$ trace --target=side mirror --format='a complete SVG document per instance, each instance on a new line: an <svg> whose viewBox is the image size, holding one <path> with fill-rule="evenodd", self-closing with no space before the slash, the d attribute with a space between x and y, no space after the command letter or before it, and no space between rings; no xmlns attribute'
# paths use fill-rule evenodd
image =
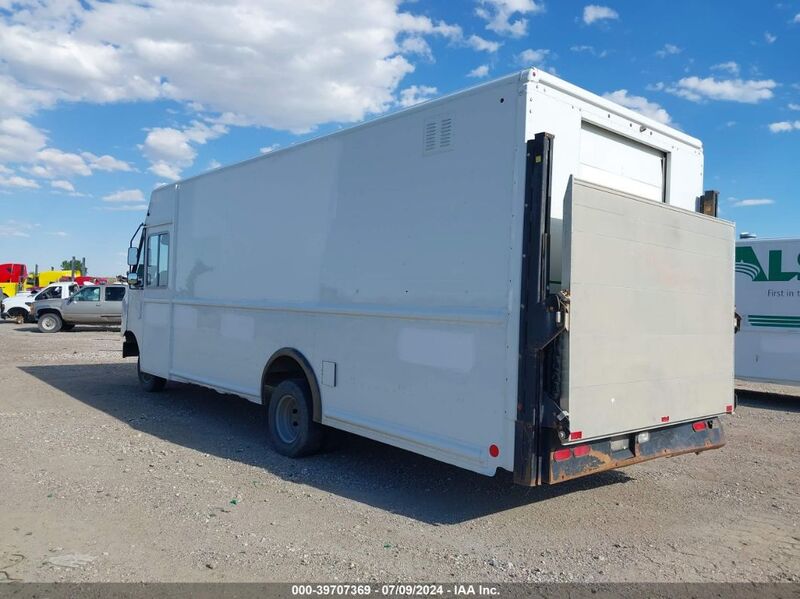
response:
<svg viewBox="0 0 800 599"><path fill-rule="evenodd" d="M134 247L129 247L127 254L127 264L132 267L137 265L138 260L138 248Z"/></svg>
<svg viewBox="0 0 800 599"><path fill-rule="evenodd" d="M141 282L139 278L138 273L134 272L128 274L127 279L129 286L135 288L141 286Z"/></svg>

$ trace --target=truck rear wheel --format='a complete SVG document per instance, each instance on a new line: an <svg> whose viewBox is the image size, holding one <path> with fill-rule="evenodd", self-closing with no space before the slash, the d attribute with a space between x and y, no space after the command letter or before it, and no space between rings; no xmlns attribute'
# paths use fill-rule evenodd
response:
<svg viewBox="0 0 800 599"><path fill-rule="evenodd" d="M140 360L137 360L137 369L139 382L143 390L147 392L158 392L164 389L166 383L166 379L141 371Z"/></svg>
<svg viewBox="0 0 800 599"><path fill-rule="evenodd" d="M60 316L55 313L46 313L38 318L38 327L41 332L46 333L54 333L60 331L62 328L63 322Z"/></svg>
<svg viewBox="0 0 800 599"><path fill-rule="evenodd" d="M274 388L268 407L267 426L267 433L270 443L277 452L288 457L300 457L316 452L322 444L323 429L321 425L313 420L313 411L310 391L306 382L300 379L284 380Z"/></svg>

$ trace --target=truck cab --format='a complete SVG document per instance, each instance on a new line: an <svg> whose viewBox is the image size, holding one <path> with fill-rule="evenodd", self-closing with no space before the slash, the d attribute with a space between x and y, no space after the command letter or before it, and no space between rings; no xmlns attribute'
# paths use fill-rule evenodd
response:
<svg viewBox="0 0 800 599"><path fill-rule="evenodd" d="M85 287L73 295L63 300L58 299L38 301L33 305L40 332L53 333L63 330L70 330L76 325L120 325L122 313L122 303L127 291L127 285L115 284L117 285L95 285Z"/></svg>
<svg viewBox="0 0 800 599"><path fill-rule="evenodd" d="M50 285L44 289L38 292L34 291L20 293L4 301L2 310L3 318L9 318L15 320L18 324L35 321L35 315L32 309L35 302L60 302L74 294L80 289L79 285L73 282L59 282Z"/></svg>

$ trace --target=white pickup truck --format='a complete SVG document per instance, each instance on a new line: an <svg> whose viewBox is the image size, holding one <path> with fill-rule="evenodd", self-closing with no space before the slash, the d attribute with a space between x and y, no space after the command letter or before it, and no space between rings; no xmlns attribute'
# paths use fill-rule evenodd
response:
<svg viewBox="0 0 800 599"><path fill-rule="evenodd" d="M66 299L75 293L80 289L79 285L73 282L58 282L52 284L38 293L18 294L2 301L2 317L14 320L19 324L26 322L33 322L34 320L31 308L33 302L37 301L53 299Z"/></svg>

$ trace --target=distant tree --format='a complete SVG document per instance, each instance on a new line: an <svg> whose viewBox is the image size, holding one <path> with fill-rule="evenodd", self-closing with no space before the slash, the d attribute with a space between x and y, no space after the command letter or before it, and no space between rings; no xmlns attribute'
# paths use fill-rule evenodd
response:
<svg viewBox="0 0 800 599"><path fill-rule="evenodd" d="M80 271L84 276L87 274L85 266L80 260L76 259L73 262L73 259L68 259L61 262L61 270L73 270Z"/></svg>

